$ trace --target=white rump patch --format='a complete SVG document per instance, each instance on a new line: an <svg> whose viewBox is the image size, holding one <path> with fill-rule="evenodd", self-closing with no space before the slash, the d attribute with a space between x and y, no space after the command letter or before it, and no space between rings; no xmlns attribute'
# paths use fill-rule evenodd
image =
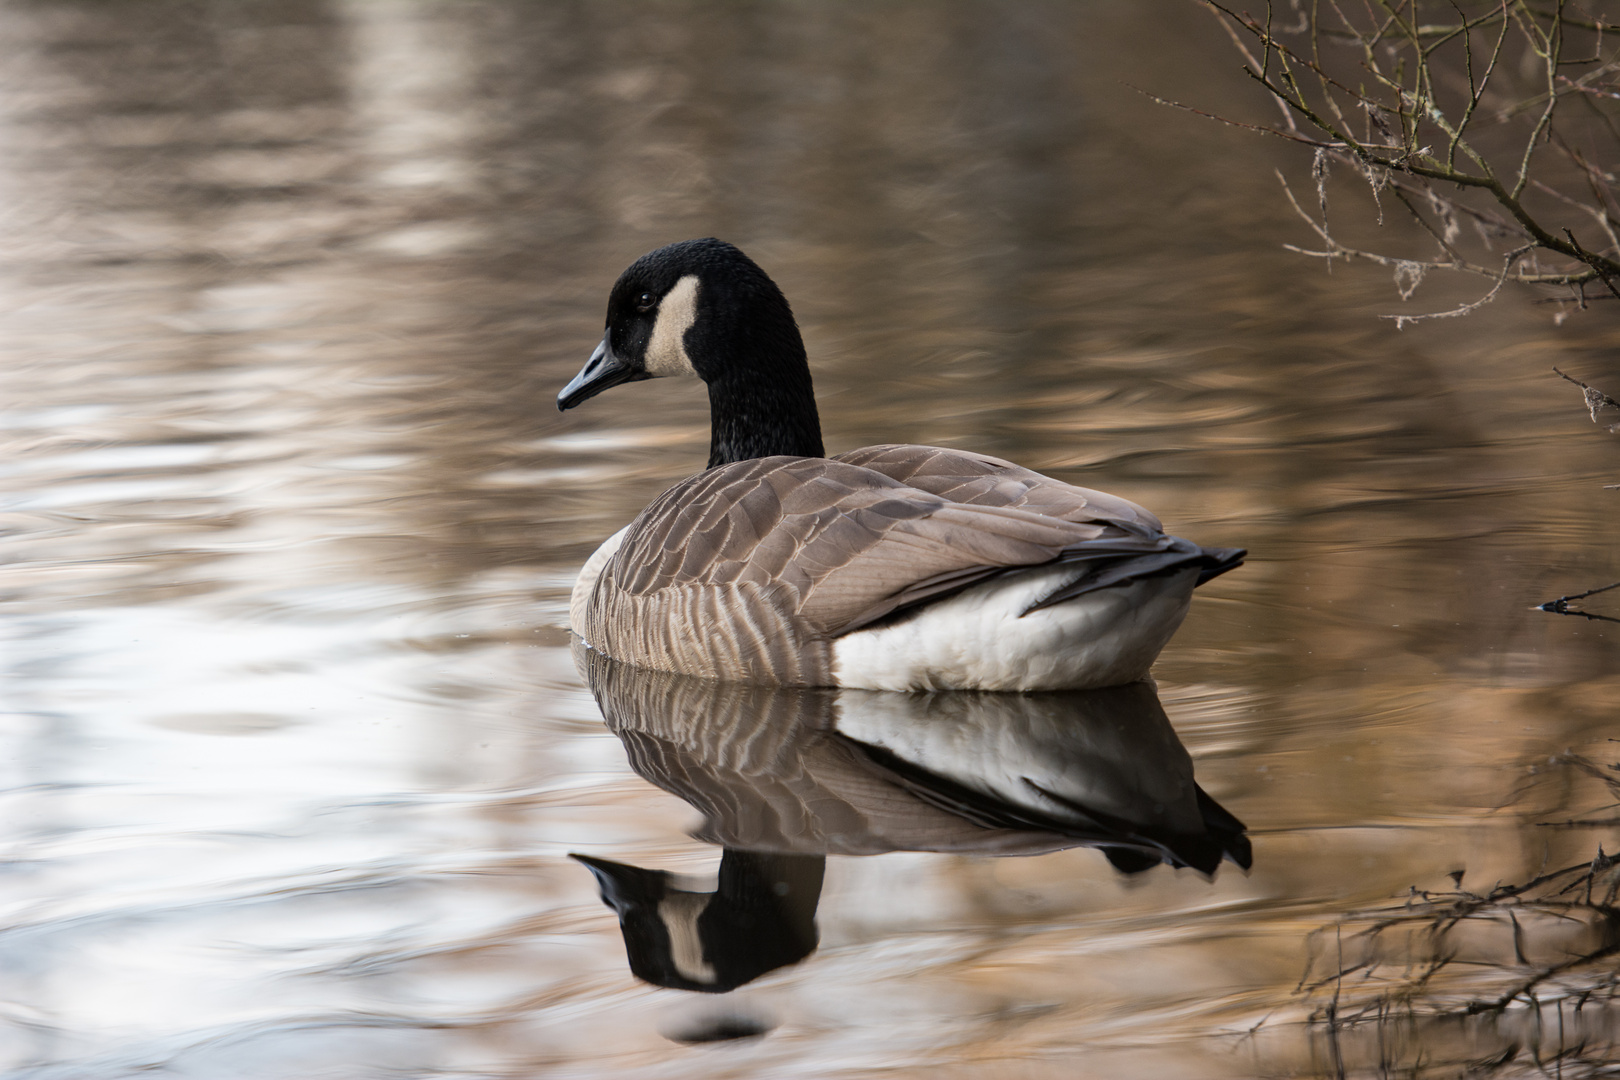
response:
<svg viewBox="0 0 1620 1080"><path fill-rule="evenodd" d="M593 590L607 562L619 549L629 529L628 524L610 536L587 560L580 572L571 593L569 612L571 627L574 633L584 639L585 612Z"/></svg>
<svg viewBox="0 0 1620 1080"><path fill-rule="evenodd" d="M841 687L902 691L972 689L1007 691L1099 688L1140 680L1185 617L1199 570L1192 568L1107 587L1020 617L1026 607L1077 578L1084 571L1075 565L1057 565L1011 574L973 587L884 626L847 634L833 642L834 680Z"/></svg>
<svg viewBox="0 0 1620 1080"><path fill-rule="evenodd" d="M685 333L696 321L699 280L697 276L689 274L679 279L661 301L645 356L644 368L652 376L697 376L684 344Z"/></svg>

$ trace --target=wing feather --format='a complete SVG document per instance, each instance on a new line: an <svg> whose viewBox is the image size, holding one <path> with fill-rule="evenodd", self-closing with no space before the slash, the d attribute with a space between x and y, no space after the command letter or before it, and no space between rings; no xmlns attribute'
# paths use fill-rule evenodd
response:
<svg viewBox="0 0 1620 1080"><path fill-rule="evenodd" d="M880 446L833 458L771 457L716 467L674 486L641 513L595 583L581 633L614 658L648 666L802 685L824 679L830 639L1011 570L1061 561L1087 563L1092 568L1058 600L1198 557L1199 547L1162 533L1155 517L1124 499L1067 485L997 459L927 446Z"/></svg>
<svg viewBox="0 0 1620 1080"><path fill-rule="evenodd" d="M953 449L902 444L867 446L833 458L876 471L911 487L937 494L955 503L1019 508L1072 521L1102 521L1133 525L1159 532L1164 528L1156 516L1138 504L1108 493L1074 486L992 456Z"/></svg>

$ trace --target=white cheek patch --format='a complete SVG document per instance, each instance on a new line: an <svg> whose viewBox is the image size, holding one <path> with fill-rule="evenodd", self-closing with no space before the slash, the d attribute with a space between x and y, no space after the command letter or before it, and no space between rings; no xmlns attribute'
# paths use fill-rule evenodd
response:
<svg viewBox="0 0 1620 1080"><path fill-rule="evenodd" d="M704 956L697 921L711 899L710 894L674 892L665 897L658 905L657 913L669 933L671 948L671 959L677 971L690 982L711 985L718 981L716 972Z"/></svg>
<svg viewBox="0 0 1620 1080"><path fill-rule="evenodd" d="M699 280L696 275L686 275L679 279L661 301L645 356L644 367L650 376L697 376L684 344L685 333L696 321Z"/></svg>

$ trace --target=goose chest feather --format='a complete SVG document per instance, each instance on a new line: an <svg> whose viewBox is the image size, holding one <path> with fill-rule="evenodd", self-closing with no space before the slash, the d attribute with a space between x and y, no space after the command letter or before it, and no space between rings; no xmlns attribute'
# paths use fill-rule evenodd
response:
<svg viewBox="0 0 1620 1080"><path fill-rule="evenodd" d="M571 624L587 645L614 659L660 670L752 683L899 690L1044 690L1118 685L1142 678L1186 614L1194 586L1241 563L1243 550L1206 548L1167 534L1152 513L1120 497L1072 486L985 454L925 446L883 444L825 457L805 349L787 301L769 277L741 251L721 240L674 243L641 257L622 274L610 293L605 334L581 372L559 393L558 407L566 410L619 383L669 376L697 377L709 387L712 432L708 469L668 490L588 559L571 594Z"/></svg>

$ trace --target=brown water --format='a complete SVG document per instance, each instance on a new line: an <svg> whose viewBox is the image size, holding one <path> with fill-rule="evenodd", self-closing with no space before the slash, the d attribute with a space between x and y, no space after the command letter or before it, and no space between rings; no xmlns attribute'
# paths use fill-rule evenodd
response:
<svg viewBox="0 0 1620 1080"><path fill-rule="evenodd" d="M1571 747L1614 762L1620 650L1615 625L1530 611L1539 602L1620 579L1620 443L1592 425L1552 365L1616 391L1620 332L1602 307L1564 322L1517 294L1470 318L1395 329L1380 313L1445 308L1453 287L1430 282L1403 308L1385 272L1301 260L1272 169L1305 165L1286 148L1152 104L1124 83L1232 112L1260 109L1214 22L1182 4L549 4L408 0L8 4L0 9L0 401L4 443L4 752L0 759L0 1064L15 1077L1230 1077L1381 1072L1394 1050L1329 1044L1301 992L1313 929L1409 890L1518 881L1614 847L1614 828L1548 829L1536 823L1592 815L1606 797L1559 757ZM816 953L721 998L651 987L631 977L617 923L571 852L703 876L720 862L694 810L634 773L568 655L566 591L588 551L706 455L706 402L697 386L627 386L563 417L551 401L597 340L607 287L629 259L662 242L712 233L740 243L783 284L804 326L831 449L900 440L973 447L1138 500L1199 543L1249 547L1252 561L1206 588L1156 669L1162 703L1206 790L1251 827L1253 871L1117 873L1092 849L1024 857L908 851L827 858ZM1577 1038L1522 1010L1413 1034L1401 1063L1554 1052ZM730 1016L769 1035L716 1046L675 1041ZM1612 1011L1580 1020L1594 1046L1615 1037Z"/></svg>

